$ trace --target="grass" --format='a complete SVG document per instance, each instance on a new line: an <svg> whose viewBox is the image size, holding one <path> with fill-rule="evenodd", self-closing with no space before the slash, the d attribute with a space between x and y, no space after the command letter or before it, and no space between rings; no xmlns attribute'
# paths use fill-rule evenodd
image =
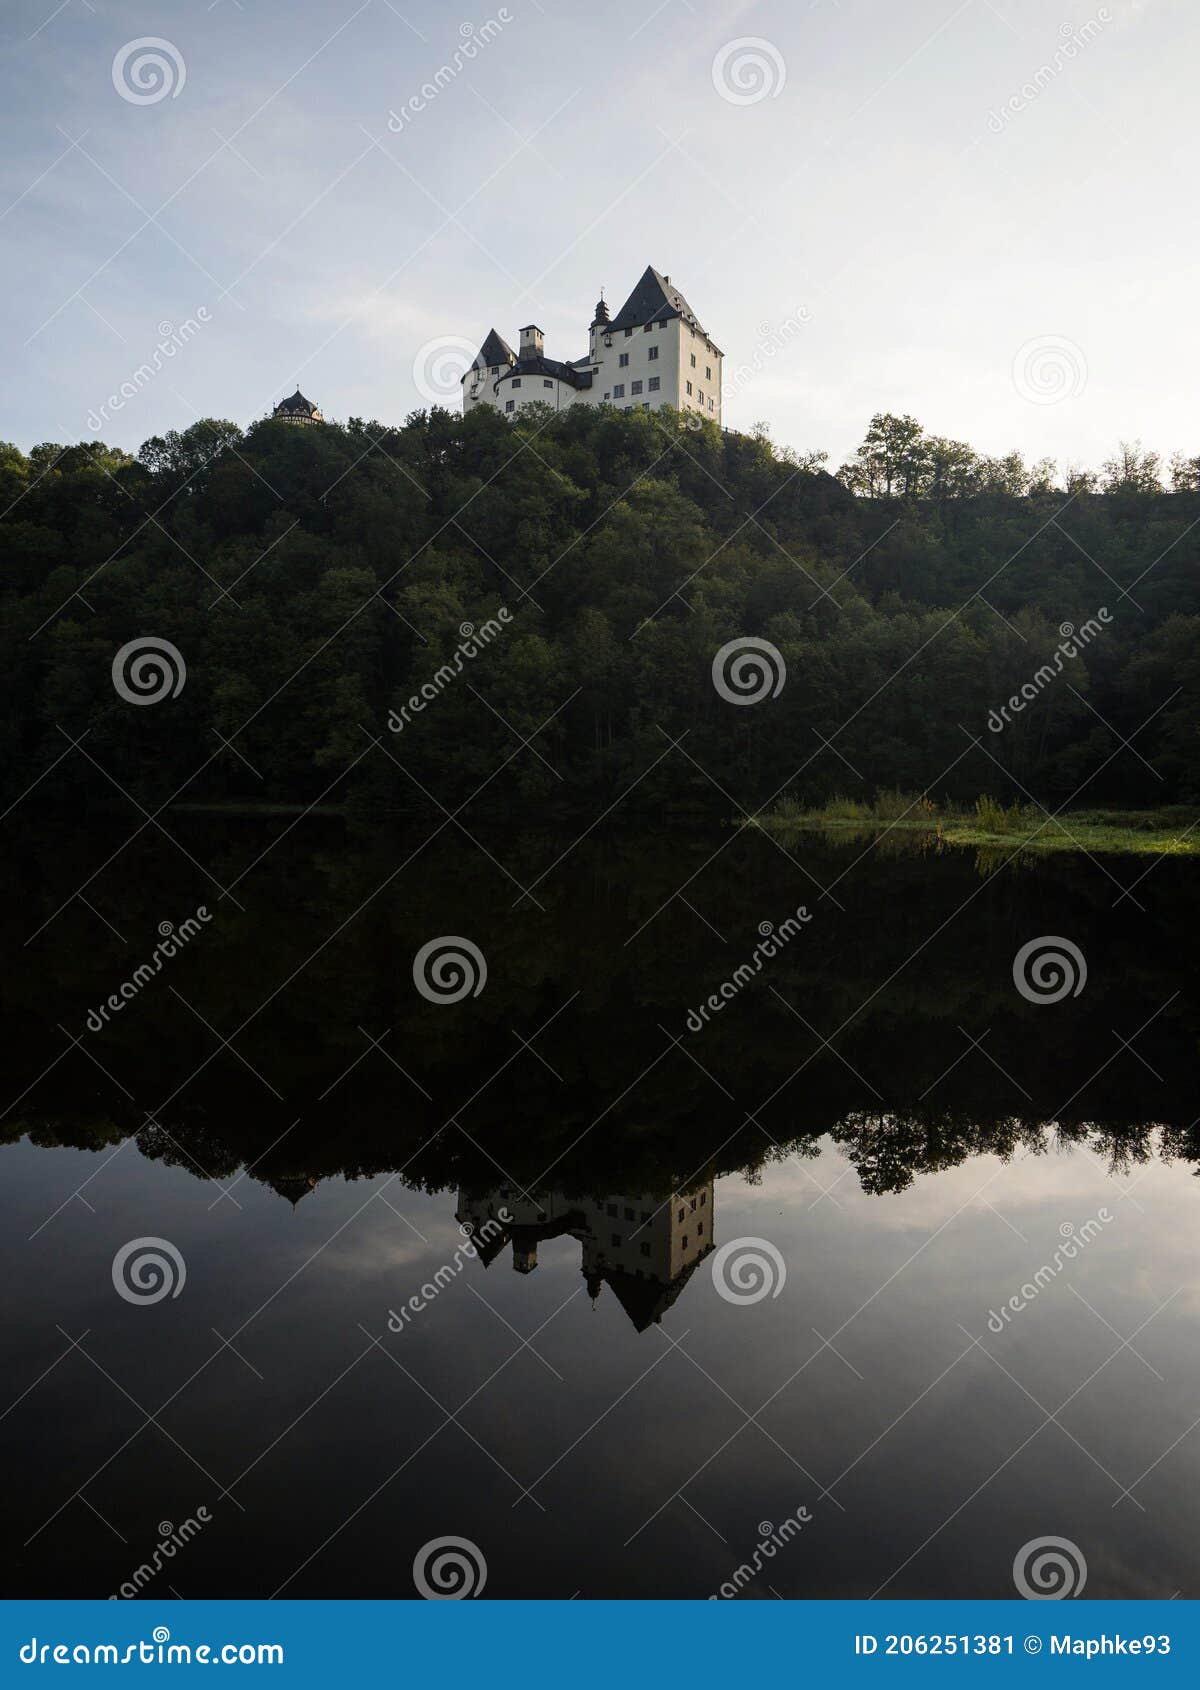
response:
<svg viewBox="0 0 1200 1690"><path fill-rule="evenodd" d="M868 801L837 795L818 808L806 808L787 794L768 812L746 823L782 836L815 831L834 838L868 834L917 835L946 847L997 847L1036 852L1083 850L1087 852L1186 856L1200 854L1200 811L1181 805L1153 810L1074 810L1052 819L1034 805L1005 804L989 795L980 795L972 809L941 807L926 794L884 790Z"/></svg>

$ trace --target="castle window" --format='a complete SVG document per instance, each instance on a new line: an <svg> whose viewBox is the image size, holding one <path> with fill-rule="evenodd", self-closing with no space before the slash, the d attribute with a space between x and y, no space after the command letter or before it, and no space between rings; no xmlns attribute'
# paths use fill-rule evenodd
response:
<svg viewBox="0 0 1200 1690"><path fill-rule="evenodd" d="M706 366L706 379L711 379L712 372L710 366Z"/></svg>
<svg viewBox="0 0 1200 1690"><path fill-rule="evenodd" d="M648 358L652 361L657 360L659 353L659 349L658 345L652 345L648 350Z"/></svg>
<svg viewBox="0 0 1200 1690"><path fill-rule="evenodd" d="M643 332L651 332L652 324L648 322L643 325Z"/></svg>
<svg viewBox="0 0 1200 1690"><path fill-rule="evenodd" d="M690 1212L695 1212L697 1205L696 1199L692 1199L689 1206Z"/></svg>
<svg viewBox="0 0 1200 1690"><path fill-rule="evenodd" d="M636 395L641 393L643 389L643 384L641 380L636 380L631 383L631 394Z"/></svg>
<svg viewBox="0 0 1200 1690"><path fill-rule="evenodd" d="M683 1235L681 1242L682 1250L686 1251L689 1243L688 1235Z"/></svg>
<svg viewBox="0 0 1200 1690"><path fill-rule="evenodd" d="M665 328L667 325L668 319L663 318L658 321L658 328Z"/></svg>
<svg viewBox="0 0 1200 1690"><path fill-rule="evenodd" d="M704 1232L704 1224L703 1220L700 1220L697 1225L697 1229L698 1235L702 1236Z"/></svg>
<svg viewBox="0 0 1200 1690"><path fill-rule="evenodd" d="M697 398L700 405L703 406L705 397L702 390L697 390Z"/></svg>
<svg viewBox="0 0 1200 1690"><path fill-rule="evenodd" d="M641 1221L645 1223L649 1222L651 1218L651 1213L647 1211L641 1211Z"/></svg>
<svg viewBox="0 0 1200 1690"><path fill-rule="evenodd" d="M619 356L619 367L626 367L629 362L629 353L621 353Z"/></svg>
<svg viewBox="0 0 1200 1690"><path fill-rule="evenodd" d="M710 411L714 411L714 401L710 398L708 402L708 407Z"/></svg>
<svg viewBox="0 0 1200 1690"><path fill-rule="evenodd" d="M657 376L651 376L648 381L648 390L653 392L660 390L660 378Z"/></svg>
<svg viewBox="0 0 1200 1690"><path fill-rule="evenodd" d="M647 1242L643 1242L640 1246L641 1255L649 1257L651 1251L651 1245Z"/></svg>
<svg viewBox="0 0 1200 1690"><path fill-rule="evenodd" d="M548 378L543 380L543 388L553 388L553 380Z"/></svg>
<svg viewBox="0 0 1200 1690"><path fill-rule="evenodd" d="M677 1220L681 1222L685 1219L685 1210L682 1206L678 1212Z"/></svg>
<svg viewBox="0 0 1200 1690"><path fill-rule="evenodd" d="M624 331L625 337L628 338L632 335L632 327L626 327Z"/></svg>
<svg viewBox="0 0 1200 1690"><path fill-rule="evenodd" d="M686 391L688 396L691 396L693 393L693 385L689 380L686 384Z"/></svg>
<svg viewBox="0 0 1200 1690"><path fill-rule="evenodd" d="M506 401L505 410L510 413L514 411L515 407L515 401L511 400Z"/></svg>
<svg viewBox="0 0 1200 1690"><path fill-rule="evenodd" d="M612 391L614 399L624 398L625 388L623 383L621 384L615 384Z"/></svg>
<svg viewBox="0 0 1200 1690"><path fill-rule="evenodd" d="M619 1247L621 1243L620 1235L614 1234L611 1237L611 1246L615 1248Z"/></svg>
<svg viewBox="0 0 1200 1690"><path fill-rule="evenodd" d="M694 353L690 355L690 366L694 368L696 367L696 356Z"/></svg>
<svg viewBox="0 0 1200 1690"><path fill-rule="evenodd" d="M618 1213L618 1206L613 1203L609 1203L606 1207L606 1213L612 1217L616 1217Z"/></svg>
<svg viewBox="0 0 1200 1690"><path fill-rule="evenodd" d="M642 409L646 411L650 410L650 406L648 402L642 404Z"/></svg>
<svg viewBox="0 0 1200 1690"><path fill-rule="evenodd" d="M635 1210L631 1207L626 1206L624 1212L624 1216L627 1221L633 1221L636 1217Z"/></svg>
<svg viewBox="0 0 1200 1690"><path fill-rule="evenodd" d="M512 379L512 387L514 390L522 386L522 382L521 378L517 377Z"/></svg>
<svg viewBox="0 0 1200 1690"><path fill-rule="evenodd" d="M702 1207L706 1205L707 1196L706 1192L702 1192L700 1199L700 1203Z"/></svg>

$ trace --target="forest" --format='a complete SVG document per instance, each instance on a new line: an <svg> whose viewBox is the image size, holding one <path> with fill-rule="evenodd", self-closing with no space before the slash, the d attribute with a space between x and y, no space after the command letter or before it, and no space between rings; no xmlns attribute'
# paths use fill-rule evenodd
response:
<svg viewBox="0 0 1200 1690"><path fill-rule="evenodd" d="M99 442L0 449L4 803L87 805L338 806L351 818L507 804L526 821L620 801L635 815L707 811L734 818L777 800L808 804L902 788L941 799L1151 808L1200 802L1200 460L1159 458L1129 442L1097 473L982 455L926 433L912 417L876 416L859 450L834 476L820 457L776 450L764 429L742 435L674 415L582 407L562 413L416 412L402 425L203 422L147 441L135 457ZM714 683L714 656L744 638L771 643L785 678L771 697L730 701ZM132 642L168 643L179 660L170 695L144 709L115 685L114 658Z"/></svg>

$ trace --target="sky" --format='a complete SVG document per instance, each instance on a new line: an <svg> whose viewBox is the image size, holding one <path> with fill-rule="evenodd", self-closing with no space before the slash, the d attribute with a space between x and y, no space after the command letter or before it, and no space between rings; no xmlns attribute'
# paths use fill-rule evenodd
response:
<svg viewBox="0 0 1200 1690"><path fill-rule="evenodd" d="M493 325L514 345L521 325L540 324L549 357L579 358L601 287L615 312L647 264L671 275L725 355L725 426L767 425L776 443L845 459L877 410L904 412L980 450L1097 466L1122 439L1200 454L1191 394L1200 351L1197 236L1191 201L1200 153L1194 94L1200 15L1194 0L605 0L477 0L474 9L403 0L7 0L0 12L0 108L6 116L0 187L6 306L0 331L0 436L20 444L99 438L134 452L146 437L214 415L248 426L299 385L329 416L397 422L434 398L458 408L462 362Z"/></svg>

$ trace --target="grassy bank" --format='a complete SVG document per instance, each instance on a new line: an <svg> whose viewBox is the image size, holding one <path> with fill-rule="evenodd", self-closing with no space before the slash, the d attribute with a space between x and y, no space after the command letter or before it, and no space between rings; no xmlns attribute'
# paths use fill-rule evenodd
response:
<svg viewBox="0 0 1200 1690"><path fill-rule="evenodd" d="M1033 805L1006 805L982 795L971 809L940 806L926 795L884 790L869 802L836 796L820 808L805 808L786 796L769 811L744 825L761 827L781 837L817 832L834 840L885 834L922 836L947 847L981 847L1038 852L1081 850L1096 853L1187 856L1200 854L1200 810L1176 805L1153 811L1075 809L1053 819Z"/></svg>

